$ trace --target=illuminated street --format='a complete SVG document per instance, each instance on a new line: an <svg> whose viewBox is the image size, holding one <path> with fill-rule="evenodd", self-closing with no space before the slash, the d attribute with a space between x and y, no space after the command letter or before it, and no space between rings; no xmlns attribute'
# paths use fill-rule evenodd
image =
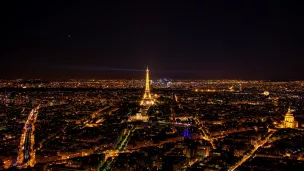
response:
<svg viewBox="0 0 304 171"><path fill-rule="evenodd" d="M20 167L34 166L35 162L35 151L33 148L35 142L34 139L34 133L35 129L34 125L37 119L38 111L40 107L40 105L39 105L33 109L32 110L27 118L27 119L24 125L23 132L21 136L21 139L19 148L19 152L17 160L17 165Z"/></svg>
<svg viewBox="0 0 304 171"><path fill-rule="evenodd" d="M207 137L206 131L205 131L203 126L200 121L196 118L194 118L194 120L199 127L200 133L202 134L202 138L206 140L211 144L213 149L215 149L216 148L213 142L213 139L208 136Z"/></svg>
<svg viewBox="0 0 304 171"><path fill-rule="evenodd" d="M254 149L252 149L249 153L244 156L243 157L242 159L229 169L229 170L234 171L236 169L250 158L251 158L256 151L262 146L268 142L270 137L277 131L275 130L271 130L265 138L259 143L254 145Z"/></svg>
<svg viewBox="0 0 304 171"><path fill-rule="evenodd" d="M125 149L129 141L131 135L135 129L134 125L133 127L132 125L131 128L126 131L127 132L122 133L120 141L117 143L116 147L112 150L106 151L105 154L105 161L101 161L103 162L101 166L96 169L98 170L102 170L107 171L112 169L113 165L116 161L116 157L120 154L118 153L124 152Z"/></svg>

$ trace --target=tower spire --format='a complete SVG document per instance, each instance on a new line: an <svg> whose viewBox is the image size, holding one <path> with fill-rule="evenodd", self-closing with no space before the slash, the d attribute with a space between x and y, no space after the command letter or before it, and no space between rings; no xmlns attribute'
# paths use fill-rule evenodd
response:
<svg viewBox="0 0 304 171"><path fill-rule="evenodd" d="M288 111L288 113L291 113L291 109L289 104Z"/></svg>

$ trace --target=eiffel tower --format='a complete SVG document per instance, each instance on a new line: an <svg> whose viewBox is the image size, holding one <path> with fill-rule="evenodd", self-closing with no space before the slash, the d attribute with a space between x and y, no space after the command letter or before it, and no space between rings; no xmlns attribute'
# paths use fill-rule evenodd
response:
<svg viewBox="0 0 304 171"><path fill-rule="evenodd" d="M154 103L154 102L151 96L150 91L150 85L149 74L149 70L147 66L146 74L145 89L144 95L140 105L147 106L153 105Z"/></svg>

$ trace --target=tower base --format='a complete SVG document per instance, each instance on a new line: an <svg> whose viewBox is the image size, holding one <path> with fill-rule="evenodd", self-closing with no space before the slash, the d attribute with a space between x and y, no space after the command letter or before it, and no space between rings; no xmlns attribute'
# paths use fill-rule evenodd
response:
<svg viewBox="0 0 304 171"><path fill-rule="evenodd" d="M154 101L151 99L143 99L140 104L140 105L145 106L149 106L154 105Z"/></svg>

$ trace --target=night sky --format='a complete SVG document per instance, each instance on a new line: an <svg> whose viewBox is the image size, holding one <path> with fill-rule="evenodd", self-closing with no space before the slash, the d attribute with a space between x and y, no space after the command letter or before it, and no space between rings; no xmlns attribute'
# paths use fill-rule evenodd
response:
<svg viewBox="0 0 304 171"><path fill-rule="evenodd" d="M32 78L49 79L93 79L145 78L143 71L148 64L153 78L196 79L269 79L273 80L304 79L304 51L303 47L304 37L304 31L303 4L297 4L290 0L282 1L277 0L271 1L263 0L221 1L213 0L207 1L203 0L182 2L177 0L162 4L151 3L126 3L131 1L122 1L125 3L118 3L114 1L91 1L72 2L62 1L41 1L12 1L8 4L1 4L1 41L1 56L0 79Z"/></svg>

